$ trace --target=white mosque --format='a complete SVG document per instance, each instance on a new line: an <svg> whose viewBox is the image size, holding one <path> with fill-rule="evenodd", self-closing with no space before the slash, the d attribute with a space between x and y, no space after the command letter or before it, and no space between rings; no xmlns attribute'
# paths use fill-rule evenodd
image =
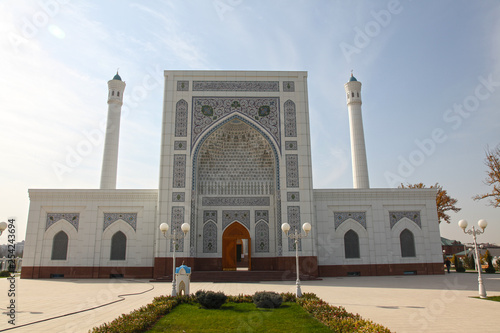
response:
<svg viewBox="0 0 500 333"><path fill-rule="evenodd" d="M182 262L191 267L194 276L197 272L210 281L210 272L233 274L225 271L246 270L281 276L295 270L295 249L293 241L282 232L281 225L287 222L293 230L308 221L313 230L298 243L301 273L310 277L325 276L423 274L443 274L440 237L434 189L370 189L361 108L361 83L352 76L345 86L349 116L354 189L313 189L308 100L307 71L165 71L160 171L158 189L116 189L120 119L125 84L117 73L108 83L108 119L100 189L29 189L30 207L21 278L106 278L111 277L160 278L172 271L173 243L164 238L158 226L167 222L171 232L181 233L181 224L188 223L191 229L175 248L178 266Z"/></svg>

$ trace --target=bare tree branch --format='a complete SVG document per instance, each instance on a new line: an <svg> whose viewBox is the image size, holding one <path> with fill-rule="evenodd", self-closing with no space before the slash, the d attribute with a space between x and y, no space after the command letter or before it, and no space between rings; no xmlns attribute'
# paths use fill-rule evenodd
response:
<svg viewBox="0 0 500 333"><path fill-rule="evenodd" d="M484 182L487 186L493 186L491 193L477 195L472 198L475 200L479 200L487 198L490 198L489 204L495 207L500 207L500 145L495 148L491 150L487 147L485 151L486 158L484 162L488 169L487 174L488 175Z"/></svg>

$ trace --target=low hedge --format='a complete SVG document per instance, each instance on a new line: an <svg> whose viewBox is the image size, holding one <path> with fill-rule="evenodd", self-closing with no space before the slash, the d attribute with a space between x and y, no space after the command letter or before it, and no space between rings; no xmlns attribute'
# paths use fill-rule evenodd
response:
<svg viewBox="0 0 500 333"><path fill-rule="evenodd" d="M217 292L200 290L195 293L195 295L196 301L203 307L207 309L218 309L226 302L227 298L227 296L222 292Z"/></svg>
<svg viewBox="0 0 500 333"><path fill-rule="evenodd" d="M300 299L291 293L280 293L283 302L296 302L306 311L335 332L390 333L390 330L383 326L364 319L358 314L354 314L347 312L345 308L333 306L322 300L312 293L305 293ZM128 314L123 314L113 321L94 328L88 332L97 333L142 333L149 329L162 317L170 312L176 306L183 303L196 303L196 296L161 296L154 298L152 303L135 310ZM237 296L227 296L227 302L246 303L252 303L252 295L239 295Z"/></svg>
<svg viewBox="0 0 500 333"><path fill-rule="evenodd" d="M269 292L266 291L262 292L257 292L253 295L252 299L257 308L276 308L280 307L283 301L283 299L281 295L275 292Z"/></svg>

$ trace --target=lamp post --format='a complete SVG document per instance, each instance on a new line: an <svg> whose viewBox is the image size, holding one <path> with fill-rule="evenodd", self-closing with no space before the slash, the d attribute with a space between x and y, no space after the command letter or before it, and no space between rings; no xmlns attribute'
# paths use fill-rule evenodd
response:
<svg viewBox="0 0 500 333"><path fill-rule="evenodd" d="M299 268L299 264L298 245L299 239L307 237L307 236L311 229L311 223L303 223L302 228L306 234L299 233L298 227L296 228L293 234L289 234L290 226L288 223L283 223L281 227L286 236L294 240L296 253L296 273L297 277L296 282L296 296L301 298L302 294L300 286Z"/></svg>
<svg viewBox="0 0 500 333"><path fill-rule="evenodd" d="M2 235L3 231L7 228L8 224L5 222L0 222L0 235Z"/></svg>
<svg viewBox="0 0 500 333"><path fill-rule="evenodd" d="M173 274L172 281L172 290L171 294L172 296L176 296L176 291L175 268L175 262L176 246L179 240L183 239L187 233L190 229L190 225L188 223L184 223L181 225L181 229L183 233L184 234L177 234L177 230L175 229L173 230L173 234L168 236L167 232L169 228L168 224L167 223L163 223L160 225L160 229L163 234L163 235L167 240L171 239L173 242L173 266L172 270ZM167 248L168 246L168 241L167 243Z"/></svg>
<svg viewBox="0 0 500 333"><path fill-rule="evenodd" d="M473 241L476 258L476 263L478 270L478 276L479 298L486 298L486 291L482 280L481 269L480 258L478 252L478 248L476 240L476 235L483 234L485 229L487 225L487 221L483 219L478 221L478 226L483 230L476 229L473 225L471 229L466 230L468 223L466 220L460 220L458 223L459 227L463 229L464 233L468 234L473 236Z"/></svg>

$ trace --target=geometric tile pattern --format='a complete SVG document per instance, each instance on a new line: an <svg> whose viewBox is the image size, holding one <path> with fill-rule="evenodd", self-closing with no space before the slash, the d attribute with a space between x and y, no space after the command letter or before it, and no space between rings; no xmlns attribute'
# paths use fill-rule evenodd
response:
<svg viewBox="0 0 500 333"><path fill-rule="evenodd" d="M273 195L275 181L274 172L275 159L268 141L257 131L238 119L234 119L222 126L215 132L205 139L199 152L198 165L197 186L200 195L239 195Z"/></svg>
<svg viewBox="0 0 500 333"><path fill-rule="evenodd" d="M283 92L293 92L295 91L294 86L294 81L283 81Z"/></svg>
<svg viewBox="0 0 500 333"><path fill-rule="evenodd" d="M298 155L296 154L287 154L286 157L286 179L287 187L291 188L295 187L299 187L299 180L298 159Z"/></svg>
<svg viewBox="0 0 500 333"><path fill-rule="evenodd" d="M300 193L298 192L287 192L287 201L290 202L299 202L300 200Z"/></svg>
<svg viewBox="0 0 500 333"><path fill-rule="evenodd" d="M390 220L390 225L391 229L393 228L396 223L400 220L405 217L409 219L419 226L420 229L421 227L420 211L391 211L389 212Z"/></svg>
<svg viewBox="0 0 500 333"><path fill-rule="evenodd" d="M220 119L234 113L239 113L248 117L263 127L276 141L280 148L281 144L279 108L280 103L278 97L266 97L262 98L258 97L193 97L192 106L191 146L192 148L198 139L209 127Z"/></svg>
<svg viewBox="0 0 500 333"><path fill-rule="evenodd" d="M276 209L277 213L276 234L277 254L279 256L283 256L282 247L282 235L283 233L281 229L282 221L281 212L282 214L281 203L281 199L279 195L280 192L278 192L278 197L276 201L276 205L277 205Z"/></svg>
<svg viewBox="0 0 500 333"><path fill-rule="evenodd" d="M172 208L171 221L170 230L170 234L173 235L173 231L176 230L176 234L179 235L184 235L183 230L182 232L181 226L184 222L184 207L174 206ZM176 252L183 251L184 247L184 237L177 241ZM170 240L170 251L173 251L173 240Z"/></svg>
<svg viewBox="0 0 500 333"><path fill-rule="evenodd" d="M349 219L353 219L359 223L366 229L366 212L334 212L335 229L336 229L344 222Z"/></svg>
<svg viewBox="0 0 500 333"><path fill-rule="evenodd" d="M247 227L248 230L250 230L250 211L248 210L226 210L222 211L222 230L223 230L230 224L236 220L242 224Z"/></svg>
<svg viewBox="0 0 500 333"><path fill-rule="evenodd" d="M212 221L216 223L217 223L217 211L215 210L207 210L203 211L203 223L205 223L208 221Z"/></svg>
<svg viewBox="0 0 500 333"><path fill-rule="evenodd" d="M266 133L265 133L258 127L252 122L244 118L239 115L235 115L220 122L217 126L213 127L205 133L200 144L196 148L193 154L192 180L192 190L196 190L198 183L198 160L202 158L204 144L205 140L220 129L224 125L235 120L239 120L245 123L257 131L268 141L270 146L272 149L272 153L274 157L275 173L276 184L275 187L278 191L280 188L280 169L278 161L279 161L279 154L271 140Z"/></svg>
<svg viewBox="0 0 500 333"><path fill-rule="evenodd" d="M287 207L288 223L290 226L289 234L294 234L296 229L300 234L302 232L300 218L300 207L298 206L289 206ZM291 251L295 251L295 241L289 238L288 241L288 250ZM301 251L301 239L299 239L298 246L298 250Z"/></svg>
<svg viewBox="0 0 500 333"><path fill-rule="evenodd" d="M174 150L186 150L187 146L187 141L175 141L174 144Z"/></svg>
<svg viewBox="0 0 500 333"><path fill-rule="evenodd" d="M269 223L269 215L268 210L256 210L255 213L255 221L256 223L261 220L263 220Z"/></svg>
<svg viewBox="0 0 500 333"><path fill-rule="evenodd" d="M185 187L185 183L186 159L186 155L184 155L174 154L173 180L173 188L183 188Z"/></svg>
<svg viewBox="0 0 500 333"><path fill-rule="evenodd" d="M285 150L297 150L297 141L286 141L285 144Z"/></svg>
<svg viewBox="0 0 500 333"><path fill-rule="evenodd" d="M270 197L202 197L202 205L205 206L270 206Z"/></svg>
<svg viewBox="0 0 500 333"><path fill-rule="evenodd" d="M79 222L79 213L48 213L47 216L46 225L45 230L46 230L53 224L63 219L71 224L78 232Z"/></svg>
<svg viewBox="0 0 500 333"><path fill-rule="evenodd" d="M177 81L177 91L189 91L189 81Z"/></svg>
<svg viewBox="0 0 500 333"><path fill-rule="evenodd" d="M172 195L172 202L184 202L185 200L185 193L183 192L173 192Z"/></svg>
<svg viewBox="0 0 500 333"><path fill-rule="evenodd" d="M187 135L188 110L188 103L184 100L182 99L177 102L176 107L175 130L175 136L178 137L186 137Z"/></svg>
<svg viewBox="0 0 500 333"><path fill-rule="evenodd" d="M118 220L122 220L127 223L136 231L137 223L137 213L104 213L104 218L103 231L113 223L117 221Z"/></svg>
<svg viewBox="0 0 500 333"><path fill-rule="evenodd" d="M296 122L296 113L295 104L292 100L287 100L284 104L284 125L285 137L296 137L297 135Z"/></svg>
<svg viewBox="0 0 500 333"><path fill-rule="evenodd" d="M255 252L259 252L264 253L269 252L269 226L267 222L262 221L258 223L257 223L255 227Z"/></svg>
<svg viewBox="0 0 500 333"><path fill-rule="evenodd" d="M262 92L266 91L271 92L279 92L279 81L193 81L193 91L251 91Z"/></svg>
<svg viewBox="0 0 500 333"><path fill-rule="evenodd" d="M203 226L203 253L217 253L217 227L215 223L210 221Z"/></svg>

